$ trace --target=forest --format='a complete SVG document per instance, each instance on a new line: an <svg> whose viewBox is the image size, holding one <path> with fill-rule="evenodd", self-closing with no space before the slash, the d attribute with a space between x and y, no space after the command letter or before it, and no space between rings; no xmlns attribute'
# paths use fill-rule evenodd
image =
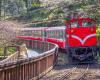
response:
<svg viewBox="0 0 100 80"><path fill-rule="evenodd" d="M55 25L53 26L60 25L64 25L63 21L67 19L69 18L67 17L69 17L71 13L76 12L81 13L79 14L94 18L95 19L96 19L98 25L100 21L100 19L99 21L100 17L100 1L98 0L57 0L59 1L52 0L48 1L50 0L0 0L0 19L2 20L11 19L15 19L24 20L24 21L36 23L37 22L45 22L45 23L41 24L40 23L34 26L47 26L47 24L48 23L49 23L48 26L50 26ZM48 21L47 22L46 24L46 21Z"/></svg>

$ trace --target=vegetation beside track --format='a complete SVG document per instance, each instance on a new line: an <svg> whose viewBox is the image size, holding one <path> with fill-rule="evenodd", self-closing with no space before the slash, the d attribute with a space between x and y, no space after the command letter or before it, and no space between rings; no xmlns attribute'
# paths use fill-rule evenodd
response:
<svg viewBox="0 0 100 80"><path fill-rule="evenodd" d="M97 36L100 37L100 24L98 25L97 26Z"/></svg>
<svg viewBox="0 0 100 80"><path fill-rule="evenodd" d="M100 45L100 24L97 24L97 31L96 29L97 37L97 44Z"/></svg>
<svg viewBox="0 0 100 80"><path fill-rule="evenodd" d="M8 49L7 54L8 56L15 52L16 50L16 49L11 47L9 48ZM0 56L4 56L4 48L0 48Z"/></svg>

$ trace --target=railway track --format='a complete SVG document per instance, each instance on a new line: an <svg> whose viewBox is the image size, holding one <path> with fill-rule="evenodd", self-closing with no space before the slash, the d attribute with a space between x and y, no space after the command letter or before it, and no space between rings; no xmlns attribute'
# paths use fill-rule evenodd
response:
<svg viewBox="0 0 100 80"><path fill-rule="evenodd" d="M85 66L87 67L83 69L79 69L77 65L76 67L74 67L68 71L64 74L63 73L63 77L62 75L59 79L56 80L79 80L83 79L85 75L88 71L89 70L89 66Z"/></svg>
<svg viewBox="0 0 100 80"><path fill-rule="evenodd" d="M78 66L73 67L67 70L59 71L57 71L59 72L54 74L54 76L51 72L52 75L47 77L45 77L39 80L96 80L93 78L95 78L94 74L89 71L89 65L84 65L86 66L82 65L78 65ZM50 75L50 74L49 73L49 75Z"/></svg>
<svg viewBox="0 0 100 80"><path fill-rule="evenodd" d="M89 69L89 65L84 65L86 66L82 65L79 65L77 66L71 70L67 73L65 73L65 75L61 77L62 78L58 80L94 80L95 78L95 74L90 71Z"/></svg>

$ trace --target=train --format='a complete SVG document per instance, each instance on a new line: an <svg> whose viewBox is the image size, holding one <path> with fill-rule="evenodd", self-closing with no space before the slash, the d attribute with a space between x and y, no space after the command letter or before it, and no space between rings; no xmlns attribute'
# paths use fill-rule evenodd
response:
<svg viewBox="0 0 100 80"><path fill-rule="evenodd" d="M94 20L90 18L72 18L67 21L66 20L65 26L50 27L46 27L32 28L22 28L21 30L22 34L16 37L23 39L33 40L37 40L46 42L50 42L58 45L59 47L59 49L65 50L68 55L68 59L70 63L75 62L83 63L84 62L90 62L88 63L95 61L95 56L96 56L98 52L97 53L98 49L100 51L99 47L97 45L96 27L96 23L95 20Z"/></svg>

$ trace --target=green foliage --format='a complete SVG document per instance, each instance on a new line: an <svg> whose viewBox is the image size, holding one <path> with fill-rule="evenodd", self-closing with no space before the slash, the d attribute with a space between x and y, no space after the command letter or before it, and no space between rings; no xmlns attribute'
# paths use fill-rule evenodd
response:
<svg viewBox="0 0 100 80"><path fill-rule="evenodd" d="M9 48L8 49L8 55L10 55L16 51L16 48L12 47L11 47Z"/></svg>
<svg viewBox="0 0 100 80"><path fill-rule="evenodd" d="M17 6L15 2L10 2L6 8L6 12L13 16L17 14L18 14L17 11Z"/></svg>
<svg viewBox="0 0 100 80"><path fill-rule="evenodd" d="M97 34L97 38L98 36L100 39L100 24L98 24L97 27L97 32L96 30Z"/></svg>
<svg viewBox="0 0 100 80"><path fill-rule="evenodd" d="M8 49L8 54L6 55L9 55L13 54L16 50L16 48L11 47L9 48ZM4 48L0 48L0 56L3 56L4 54Z"/></svg>
<svg viewBox="0 0 100 80"><path fill-rule="evenodd" d="M32 3L32 7L40 7L41 4L39 3L34 2L36 3Z"/></svg>
<svg viewBox="0 0 100 80"><path fill-rule="evenodd" d="M33 26L47 26L45 27L50 26L57 26L58 25L59 26L63 24L63 21L59 21L60 17L62 20L64 16L64 13L61 9L57 7L58 8L55 8L51 10L43 9L35 11L33 10L34 11L30 11L29 15L29 19L31 19L31 22L34 22L32 23L37 22L39 21L44 22L44 23L40 23L35 25L30 25ZM48 22L46 24L45 21L46 21L50 21L52 22ZM52 21L53 20L59 20L57 21Z"/></svg>
<svg viewBox="0 0 100 80"><path fill-rule="evenodd" d="M100 7L100 3L95 0L82 0L77 2L73 1L71 2L73 3L69 3L65 1L66 2L62 1L61 3L53 5L52 7L48 8L42 7L42 2L39 0L15 0L11 1L13 0L8 0L8 2L5 2L6 6L4 5L6 10L2 10L5 11L6 11L7 15L10 14L11 16L18 15L20 16L20 20L21 19L33 22L38 21L53 20L55 20L61 18L64 20L67 20L71 17L67 17L66 19L66 17L68 14L69 13L72 11L72 12L80 10L87 14L91 17L96 19L97 20L97 24L99 24L100 23L99 18L100 20L100 12L99 10L95 11L97 9L97 6ZM94 9L93 11L91 6L95 6L96 8L95 10ZM56 21L55 23L53 22L49 24L53 24L52 23L56 24ZM37 24L40 25L47 25L45 24ZM48 4L47 2L47 6L50 6L48 5L49 3ZM54 2L50 3L51 4L54 4L52 3ZM2 1L4 0L0 0ZM61 22L62 24L62 21Z"/></svg>
<svg viewBox="0 0 100 80"><path fill-rule="evenodd" d="M28 13L28 18L32 20L33 21L40 21L47 20L48 15L48 11L46 10L42 10L34 11L35 10L31 11Z"/></svg>

